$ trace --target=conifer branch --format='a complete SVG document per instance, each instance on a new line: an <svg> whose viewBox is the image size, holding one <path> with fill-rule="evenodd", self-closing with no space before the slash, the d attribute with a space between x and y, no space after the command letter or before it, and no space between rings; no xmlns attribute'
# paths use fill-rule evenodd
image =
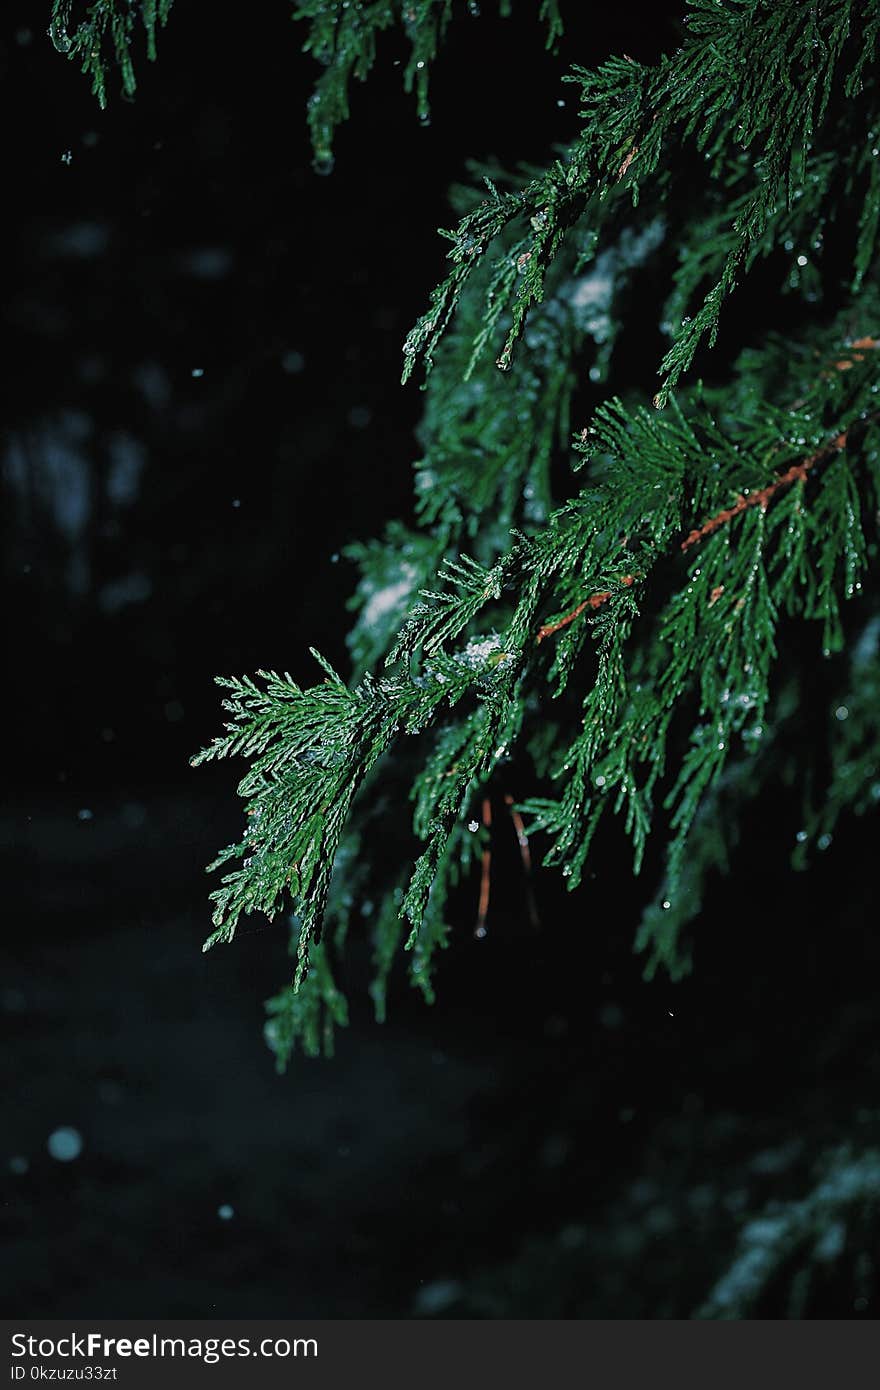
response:
<svg viewBox="0 0 880 1390"><path fill-rule="evenodd" d="M542 169L510 174L490 164L454 194L448 273L405 343L404 378L421 359L427 375L413 524L391 523L382 539L349 548L359 572L348 682L322 662L324 678L306 688L275 672L225 681L227 725L196 760L244 755L245 835L218 856L212 941L230 941L245 913L289 914L295 978L272 1002L268 1034L282 1064L294 1046L328 1048L346 1007L334 978L348 930L363 921L374 942L376 1017L384 1017L388 979L398 958L428 1001L437 957L453 928L448 893L463 878L475 888L478 930L485 930L491 890L491 783L515 754L525 788L513 821L526 873L537 850L574 890L583 879L599 824L619 815L639 873L651 834L662 836L665 864L635 938L649 974L660 967L675 978L690 966L690 930L709 878L729 861L739 817L768 782L801 777L797 712L814 693L815 652L789 635L808 622L847 690L805 795L804 842L821 840L843 812L870 809L880 763L878 608L875 580L880 463L877 393L880 92L875 69L880 13L876 0L695 1L683 47L651 66L622 58L570 74L582 94L582 130L567 152ZM559 483L585 372L598 389L626 360L627 336L659 328L667 340L654 412L639 404L654 388L636 379L625 396L605 398L574 442L573 476ZM329 97L313 136L326 149L359 61L369 68L366 30L346 49L337 26L361 23L372 6L334 6L299 6L325 32ZM689 376L698 351L713 344L732 294L743 297L749 346L707 385ZM785 338L776 337L772 276L800 304ZM440 46L444 8L426 1L412 10ZM410 789L415 853L397 828L404 789ZM836 262L828 273L822 237L834 223ZM483 804L483 833L474 838L468 808ZM761 291L751 291L751 271L766 262Z"/></svg>
<svg viewBox="0 0 880 1390"><path fill-rule="evenodd" d="M71 33L75 0L52 0L48 34L57 51L80 63L82 72L91 78L92 91L103 110L107 102L107 76L111 64L115 64L121 74L123 91L128 98L135 94L136 84L131 47L138 19L145 35L147 60L155 62L157 26L165 27L174 0L100 0L96 3L78 5L83 14Z"/></svg>
<svg viewBox="0 0 880 1390"><path fill-rule="evenodd" d="M610 60L594 73L575 67L569 79L581 85L584 129L567 153L521 189L504 194L488 180L488 196L462 218L455 230L441 233L451 242L452 271L433 293L430 306L405 340L403 379L408 380L420 355L428 371L476 268L492 248L499 254L484 302L486 324L495 327L505 314L509 325L495 363L507 371L530 314L543 297L547 272L573 227L586 224L600 237L628 193L634 203L653 194L657 176L676 182L663 151L691 140L705 157L707 206L690 219L694 237L683 260L669 304L673 341L660 366L661 382L654 404L663 408L705 338L711 348L716 341L722 308L758 255L766 256L789 238L793 226L806 228L804 242L809 246L833 168L821 143L832 97L853 98L876 49L878 29L874 0L824 0L807 11L798 0L748 0L731 7L697 0L690 6L688 42L652 68L627 58ZM860 224L853 265L858 282L865 274L877 235L878 189L873 189ZM863 143L857 159L862 178L876 179ZM731 88L735 88L738 122L733 139L728 127ZM489 337L484 327L474 336L474 360L483 352ZM796 212L792 209L791 190L796 181L802 201ZM721 209L713 184L726 190Z"/></svg>
<svg viewBox="0 0 880 1390"><path fill-rule="evenodd" d="M825 446L806 458L792 465L771 483L761 489L742 494L729 506L720 510L700 526L691 530L680 543L680 551L686 551L750 508L758 506L764 511L778 491L798 481L804 481L812 468L825 462L846 447L848 440L848 431L842 431ZM589 609L595 611L612 597L612 590L594 593L561 618L541 626L536 637L537 643L565 628ZM843 359L834 365L839 370L849 369L855 362L864 360L863 355L855 352L851 358ZM624 575L619 582L625 586L631 586L638 576ZM852 346L874 346L873 339L861 340ZM714 593L715 602L724 590L721 586ZM876 413L869 418L876 419Z"/></svg>
<svg viewBox="0 0 880 1390"><path fill-rule="evenodd" d="M352 80L365 81L376 63L379 42L386 32L397 28L409 44L409 57L403 69L403 84L407 95L415 91L417 115L422 125L430 122L429 75L453 18L452 0L322 0L297 0L292 17L309 25L303 50L314 54L323 69L308 103L308 120L314 155L314 166L319 173L329 173L333 166L333 144L337 128L348 119ZM563 31L557 0L541 0L538 17L547 24L547 48L552 47ZM471 9L471 18L478 18L478 11Z"/></svg>

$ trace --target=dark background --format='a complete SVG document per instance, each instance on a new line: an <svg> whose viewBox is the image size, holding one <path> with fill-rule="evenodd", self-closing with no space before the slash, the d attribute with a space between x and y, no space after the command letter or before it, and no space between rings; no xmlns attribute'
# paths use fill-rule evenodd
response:
<svg viewBox="0 0 880 1390"><path fill-rule="evenodd" d="M645 983L631 949L643 889L630 883L628 855L604 841L592 881L573 898L539 883L545 932L527 945L512 905L475 944L471 908L440 971L438 1004L430 1011L399 981L383 1029L370 1018L367 948L356 944L347 970L354 1017L330 1063L301 1059L281 1078L261 1037L263 1002L289 975L285 927L246 926L229 949L199 953L210 922L203 866L240 828L232 767L190 770L187 759L219 726L214 674L275 666L311 680L310 644L345 670L346 604L355 578L339 550L409 512L418 387L399 388L400 344L442 268L445 190L471 155L540 160L577 128L574 100L527 4L516 19L460 18L432 77L433 123L421 129L394 62L406 52L391 35L339 138L332 178L312 173L303 110L314 72L283 1L228 23L180 0L132 104L113 94L101 114L84 79L47 41L48 2L6 6L0 42L9 249L5 264L4 572L7 591L4 889L2 1208L6 1313L35 1316L288 1315L689 1316L731 1257L745 1211L807 1190L814 1158L831 1144L878 1136L871 826L850 825L809 875L793 875L788 859L797 813L784 790L748 821L734 877L710 896L689 981ZM614 50L648 58L678 42L672 21L586 7L570 21L564 58L589 65ZM831 1272L814 1293L810 1316L866 1316L877 1308ZM66 1164L51 1157L46 1141L62 1125L82 1135L82 1154ZM770 1291L763 1314L784 1313L783 1294Z"/></svg>

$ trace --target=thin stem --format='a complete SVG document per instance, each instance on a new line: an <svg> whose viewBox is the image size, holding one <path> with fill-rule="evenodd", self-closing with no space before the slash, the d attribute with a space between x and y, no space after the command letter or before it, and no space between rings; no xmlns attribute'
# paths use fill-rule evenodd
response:
<svg viewBox="0 0 880 1390"><path fill-rule="evenodd" d="M530 848L523 818L516 808L514 798L509 794L505 794L504 800L514 826L526 880L526 891L530 922L533 928L540 929L540 920L533 892L531 879L532 863Z"/></svg>
<svg viewBox="0 0 880 1390"><path fill-rule="evenodd" d="M566 627L588 608L596 610L612 597L612 591L600 591L590 596L561 618L551 623L545 624L538 630L535 643L539 644L547 637ZM621 586L630 587L638 576L633 575L625 575L620 578Z"/></svg>
<svg viewBox="0 0 880 1390"><path fill-rule="evenodd" d="M491 881L491 847L487 837L482 857L481 882L477 921L474 931L475 938L480 939L485 938L487 931L486 923L489 905ZM491 830L492 818L491 802L489 798L485 797L482 802L482 817L483 825L487 830Z"/></svg>
<svg viewBox="0 0 880 1390"><path fill-rule="evenodd" d="M828 444L808 457L793 465L764 488L754 492L740 494L732 505L720 511L689 533L680 544L680 550L685 551L740 514L753 507L759 506L765 511L773 496L780 490L797 481L803 481L812 468L846 447L848 431L842 431Z"/></svg>

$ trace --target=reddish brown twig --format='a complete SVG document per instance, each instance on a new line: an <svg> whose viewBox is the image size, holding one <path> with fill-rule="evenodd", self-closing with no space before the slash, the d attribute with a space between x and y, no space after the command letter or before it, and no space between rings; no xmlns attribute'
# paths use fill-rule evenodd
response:
<svg viewBox="0 0 880 1390"><path fill-rule="evenodd" d="M487 839L482 855L481 882L477 920L474 932L475 938L480 939L485 938L487 931L486 923L489 905L491 880L491 848ZM492 820L491 800L487 797L482 801L482 821L487 830L491 828Z"/></svg>
<svg viewBox="0 0 880 1390"><path fill-rule="evenodd" d="M827 444L808 457L793 465L764 488L752 493L739 494L734 503L718 512L699 527L692 530L680 543L680 550L685 551L746 510L759 505L765 511L773 496L780 490L798 481L803 481L814 466L844 449L847 443L848 431L843 431Z"/></svg>
<svg viewBox="0 0 880 1390"><path fill-rule="evenodd" d="M741 494L733 504L690 532L680 545L681 550L685 551L725 523L749 508L758 505L764 510L776 492L796 481L803 480L813 467L846 447L848 431L844 431L828 444L807 458L792 466L766 487L755 493ZM864 336L853 341L849 346L849 356L838 359L831 365L835 371L842 372L850 369L858 362L865 361L865 351L880 348L880 341L869 336ZM822 375L826 380L833 374L826 370ZM804 403L800 401L795 403L795 409Z"/></svg>
<svg viewBox="0 0 880 1390"><path fill-rule="evenodd" d="M834 369L838 371L845 371L850 369L857 363L865 360L864 352L859 349L872 350L880 346L880 341L868 336L854 340L850 345L850 356L836 360L833 364ZM831 373L823 373L826 378Z"/></svg>
<svg viewBox="0 0 880 1390"><path fill-rule="evenodd" d="M848 432L843 431L827 444L808 457L791 466L764 488L752 493L740 494L730 506L721 510L687 535L680 543L680 550L685 551L748 509L758 506L765 510L773 496L781 489L805 478L812 468L846 447ZM590 596L561 618L540 628L536 640L538 644L547 637L564 628L574 621L587 609L597 609L612 597L612 591L601 591ZM627 575L621 578L621 584L631 586L637 576Z"/></svg>
<svg viewBox="0 0 880 1390"><path fill-rule="evenodd" d="M561 618L551 623L544 624L537 633L536 643L540 644L545 638L566 627L588 608L597 609L610 599L613 591L601 591L590 596ZM637 576L633 575L626 575L621 577L620 582L622 586L629 587L634 583Z"/></svg>
<svg viewBox="0 0 880 1390"><path fill-rule="evenodd" d="M845 448L848 440L848 431L842 431L830 442L806 458L791 466L764 488L752 493L740 494L730 506L721 510L697 528L692 529L680 543L680 551L686 551L728 522L752 507L759 506L765 510L775 493L795 482L804 480L811 469ZM587 609L597 609L612 597L612 591L601 591L590 596L561 618L540 628L536 638L537 644L573 622ZM880 339L864 336L853 341L849 346L850 356L835 361L832 365L836 371L845 371L864 359L864 350L872 350L880 347ZM638 576L626 575L619 582L629 587ZM720 594L721 588L713 592L712 603ZM581 437L586 438L588 432L584 429Z"/></svg>
<svg viewBox="0 0 880 1390"><path fill-rule="evenodd" d="M616 173L615 181L620 181L626 173L630 165L637 155L639 146L633 145L623 160Z"/></svg>
<svg viewBox="0 0 880 1390"><path fill-rule="evenodd" d="M869 336L865 336L854 340L848 346L847 351L849 355L839 358L830 364L832 370L824 370L819 374L823 380L832 379L834 371L841 372L849 370L857 363L865 360L865 350L873 350L880 347L880 341ZM792 410L801 408L806 402L807 397L802 397L792 403Z"/></svg>
<svg viewBox="0 0 880 1390"><path fill-rule="evenodd" d="M509 794L505 794L504 799L514 826L526 880L527 903L531 925L536 929L540 929L540 921L533 893L531 880L532 864L529 842L522 817L515 806L513 797Z"/></svg>

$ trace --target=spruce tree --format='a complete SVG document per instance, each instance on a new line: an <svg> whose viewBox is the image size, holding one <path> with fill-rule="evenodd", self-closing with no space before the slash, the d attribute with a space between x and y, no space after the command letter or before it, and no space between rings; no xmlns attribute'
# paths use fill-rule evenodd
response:
<svg viewBox="0 0 880 1390"><path fill-rule="evenodd" d="M195 760L243 757L244 833L215 859L214 932L205 946L230 941L243 914L290 915L294 977L270 1003L268 1038L282 1066L295 1046L328 1052L347 1005L337 983L350 929L368 931L373 944L375 1014L384 1017L387 977L402 954L413 983L430 1001L436 954L454 933L473 929L449 910L452 887L473 884L478 935L485 930L491 880L492 806L518 840L526 883L533 863L579 890L599 824L616 815L639 874L652 831L663 845L663 871L651 885L635 944L648 975L689 970L706 882L736 863L737 826L779 778L799 787L803 810L790 829L796 865L827 845L840 819L875 808L880 798L880 613L871 579L880 495L880 295L876 258L880 205L880 98L875 67L880 9L875 0L689 0L679 49L646 65L622 53L591 71L573 64L564 76L579 102L579 134L540 168L471 167L467 184L453 189L446 272L403 345L403 380L424 387L414 519L348 551L359 572L345 676L315 651L316 681L306 689L274 670L223 679L225 729ZM411 47L403 82L427 120L429 72L458 9L448 0L308 0L293 7L322 71L307 108L317 172L331 172L335 128L348 117L351 82L368 77L384 29L402 26ZM114 60L131 94L139 30L150 58L171 0L102 0L72 18L70 0L53 0L51 32L56 47L81 63L103 103ZM661 344L651 393L619 380L619 346L634 335ZM535 14L563 64L565 5L543 0ZM748 331L734 353L724 331L734 305ZM504 770L516 761L517 801L511 801ZM398 825L409 796L412 836ZM805 747L805 719L823 735Z"/></svg>

